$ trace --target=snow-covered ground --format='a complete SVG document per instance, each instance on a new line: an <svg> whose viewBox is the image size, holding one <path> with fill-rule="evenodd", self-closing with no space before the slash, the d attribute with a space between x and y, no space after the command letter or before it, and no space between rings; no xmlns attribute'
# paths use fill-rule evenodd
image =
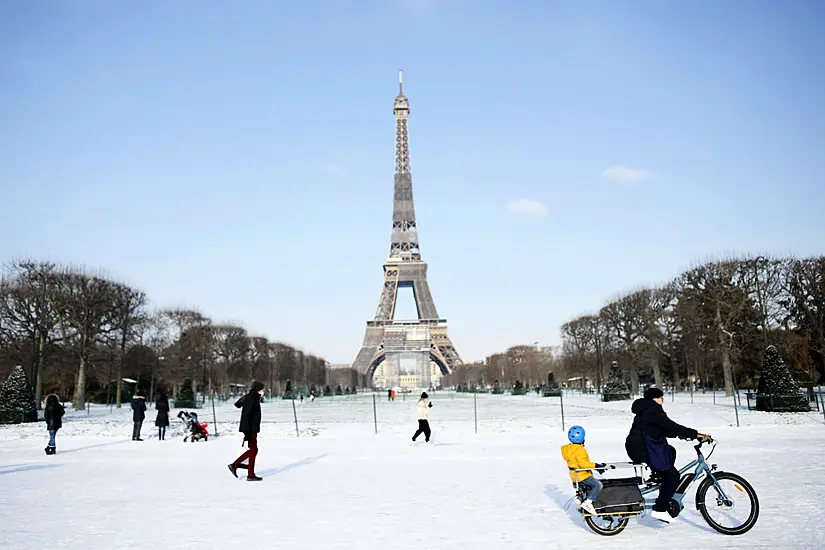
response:
<svg viewBox="0 0 825 550"><path fill-rule="evenodd" d="M44 424L0 426L0 547L20 549L49 546L79 548L188 547L215 548L450 548L458 544L481 548L710 548L825 547L825 534L818 516L825 489L825 422L821 413L773 414L739 410L741 427L737 428L732 400L706 395L666 397L665 408L674 420L712 434L719 442L711 461L748 479L759 493L761 512L757 526L744 536L727 537L711 530L696 511L692 493L686 498L687 509L669 527L648 518L634 519L623 533L606 539L590 531L573 508L564 508L573 491L558 448L566 442L557 398L479 395L477 400L478 430L475 434L473 396L436 391L432 396L433 444L409 445L415 426L415 397L387 402L386 395L376 394L377 436L371 394L296 402L300 438L296 434L291 401L264 402L257 473L265 479L257 484L234 479L225 467L239 454L242 436L237 433L238 410L228 403L215 407L220 436L201 443L182 443L175 416L165 442L154 435L154 409L148 411L143 442L131 442L131 411L100 407L68 413L58 437L58 455L47 457L42 450L48 440ZM628 402L602 403L595 396L565 395L565 425L584 425L590 457L598 461L626 461L623 443L632 419ZM675 442L681 465L694 451L689 443ZM198 411L213 431L211 407Z"/></svg>

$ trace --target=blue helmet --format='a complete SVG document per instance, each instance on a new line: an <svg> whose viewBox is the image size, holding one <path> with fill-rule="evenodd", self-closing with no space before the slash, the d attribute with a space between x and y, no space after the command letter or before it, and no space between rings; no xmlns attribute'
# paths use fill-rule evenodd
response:
<svg viewBox="0 0 825 550"><path fill-rule="evenodd" d="M578 444L582 444L585 440L585 430L580 426L576 425L571 427L568 432L568 438L571 443Z"/></svg>

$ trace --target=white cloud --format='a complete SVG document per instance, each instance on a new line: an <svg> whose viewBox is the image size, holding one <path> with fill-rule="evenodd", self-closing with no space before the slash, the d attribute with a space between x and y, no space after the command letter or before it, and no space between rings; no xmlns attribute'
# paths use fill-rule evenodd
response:
<svg viewBox="0 0 825 550"><path fill-rule="evenodd" d="M615 182L628 183L640 181L652 177L653 173L647 170L630 168L620 165L605 169L603 173L604 178Z"/></svg>
<svg viewBox="0 0 825 550"><path fill-rule="evenodd" d="M546 206L539 202L528 199L521 199L508 203L508 211L513 215L521 217L545 217L548 211Z"/></svg>

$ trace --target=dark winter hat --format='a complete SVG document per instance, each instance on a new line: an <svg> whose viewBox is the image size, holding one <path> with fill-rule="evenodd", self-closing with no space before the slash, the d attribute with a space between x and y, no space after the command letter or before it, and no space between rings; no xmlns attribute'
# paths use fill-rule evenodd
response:
<svg viewBox="0 0 825 550"><path fill-rule="evenodd" d="M428 398L428 394L426 392L422 392L421 397L423 399L424 399Z"/></svg>
<svg viewBox="0 0 825 550"><path fill-rule="evenodd" d="M643 396L645 399L654 400L658 398L661 398L665 395L661 389L654 387L650 387L644 392Z"/></svg>
<svg viewBox="0 0 825 550"><path fill-rule="evenodd" d="M252 382L250 392L254 393L259 391L263 389L265 384L257 380Z"/></svg>

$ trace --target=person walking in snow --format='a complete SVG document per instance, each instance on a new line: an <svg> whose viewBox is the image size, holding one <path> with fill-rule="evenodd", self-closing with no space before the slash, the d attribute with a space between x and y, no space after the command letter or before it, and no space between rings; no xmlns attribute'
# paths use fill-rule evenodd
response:
<svg viewBox="0 0 825 550"><path fill-rule="evenodd" d="M259 381L253 381L249 392L238 400L235 404L236 408L242 408L239 430L244 436L244 442L248 443L248 450L239 456L234 463L228 465L230 472L237 478L237 469L247 469L247 481L259 481L263 479L255 475L254 470L255 463L258 452L257 437L260 431L261 415L260 399L263 392L264 384ZM243 464L244 460L248 460L248 464Z"/></svg>
<svg viewBox="0 0 825 550"><path fill-rule="evenodd" d="M145 420L145 413L147 409L144 396L143 396L142 391L140 391L132 398L131 407L133 411L133 428L132 441L143 441L140 437L140 433L143 421Z"/></svg>
<svg viewBox="0 0 825 550"><path fill-rule="evenodd" d="M170 407L168 397L164 392L162 392L156 403L157 416L155 423L158 430L159 440L165 440L166 429L169 425L169 415Z"/></svg>
<svg viewBox="0 0 825 550"><path fill-rule="evenodd" d="M643 397L634 401L630 409L635 415L632 426L625 443L626 452L633 463L646 463L661 480L661 486L651 516L656 519L669 524L673 519L668 512L668 505L678 486L680 478L679 472L675 467L676 450L667 443L667 438L675 438L707 440L709 436L699 433L694 429L683 426L669 419L663 408L664 395L661 389L652 386L644 392Z"/></svg>
<svg viewBox="0 0 825 550"><path fill-rule="evenodd" d="M45 403L44 418L46 422L49 435L49 441L45 451L45 455L52 455L56 454L56 442L55 440L57 431L62 427L62 418L65 414L65 410L57 395L51 393L46 399Z"/></svg>
<svg viewBox="0 0 825 550"><path fill-rule="evenodd" d="M416 405L416 411L418 423L418 428L412 437L412 441L415 442L418 436L423 433L425 437L425 442L429 442L431 434L431 431L428 420L429 410L433 405L428 399L428 394L423 391Z"/></svg>

